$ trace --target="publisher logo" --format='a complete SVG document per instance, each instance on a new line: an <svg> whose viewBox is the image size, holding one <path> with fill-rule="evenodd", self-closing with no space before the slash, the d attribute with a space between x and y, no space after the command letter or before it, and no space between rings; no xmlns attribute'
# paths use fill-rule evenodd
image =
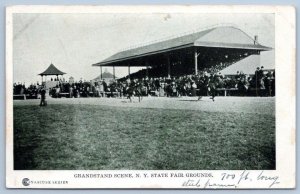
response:
<svg viewBox="0 0 300 194"><path fill-rule="evenodd" d="M31 181L27 178L25 178L22 180L22 184L25 186L29 186L30 182Z"/></svg>

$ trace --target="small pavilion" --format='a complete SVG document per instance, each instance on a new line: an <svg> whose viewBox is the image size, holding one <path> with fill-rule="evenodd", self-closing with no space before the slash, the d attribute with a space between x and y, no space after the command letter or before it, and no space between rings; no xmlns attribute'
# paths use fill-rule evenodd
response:
<svg viewBox="0 0 300 194"><path fill-rule="evenodd" d="M58 81L58 76L61 75L67 74L63 72L58 69L51 63L49 67L43 72L39 74L42 78L42 84L43 82L43 76L56 76Z"/></svg>

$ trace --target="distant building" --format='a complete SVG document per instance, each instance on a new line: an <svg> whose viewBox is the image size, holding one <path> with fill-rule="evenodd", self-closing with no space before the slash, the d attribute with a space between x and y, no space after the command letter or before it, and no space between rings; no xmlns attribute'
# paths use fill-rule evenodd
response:
<svg viewBox="0 0 300 194"><path fill-rule="evenodd" d="M71 76L69 79L69 83L72 84L75 82L74 79L75 78Z"/></svg>
<svg viewBox="0 0 300 194"><path fill-rule="evenodd" d="M109 70L106 69L105 70L102 74L101 78L99 77L101 76L98 76L94 79L91 81L98 82L101 80L102 77L102 81L103 80L106 82L110 82L115 79L117 79L117 77L113 77L115 76L111 73L107 71Z"/></svg>

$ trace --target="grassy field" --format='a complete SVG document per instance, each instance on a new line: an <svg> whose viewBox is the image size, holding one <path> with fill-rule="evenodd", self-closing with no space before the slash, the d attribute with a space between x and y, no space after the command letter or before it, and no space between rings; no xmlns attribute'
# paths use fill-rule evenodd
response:
<svg viewBox="0 0 300 194"><path fill-rule="evenodd" d="M275 116L271 114L260 114L245 112L215 112L196 110L168 109L128 107L100 106L81 104L50 104L46 107L39 107L35 105L14 105L14 168L20 170L52 170L71 170L78 169L101 170L128 169L154 170L159 169L202 170L209 169L213 170L222 169L250 169L254 170L263 169L275 169Z"/></svg>

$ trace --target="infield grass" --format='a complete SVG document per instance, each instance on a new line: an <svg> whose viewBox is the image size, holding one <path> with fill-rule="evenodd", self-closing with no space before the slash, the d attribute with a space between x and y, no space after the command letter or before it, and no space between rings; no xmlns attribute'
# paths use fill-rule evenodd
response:
<svg viewBox="0 0 300 194"><path fill-rule="evenodd" d="M73 170L77 169L102 170L128 169L143 170L168 170L204 170L208 169L213 170L223 169L232 170L249 169L253 170L264 169L275 169L275 116L270 114L259 114L239 112L209 112L193 110L160 109L142 108L83 105L67 105L51 104L46 107L41 107L30 105L14 106L14 169L19 170Z"/></svg>

